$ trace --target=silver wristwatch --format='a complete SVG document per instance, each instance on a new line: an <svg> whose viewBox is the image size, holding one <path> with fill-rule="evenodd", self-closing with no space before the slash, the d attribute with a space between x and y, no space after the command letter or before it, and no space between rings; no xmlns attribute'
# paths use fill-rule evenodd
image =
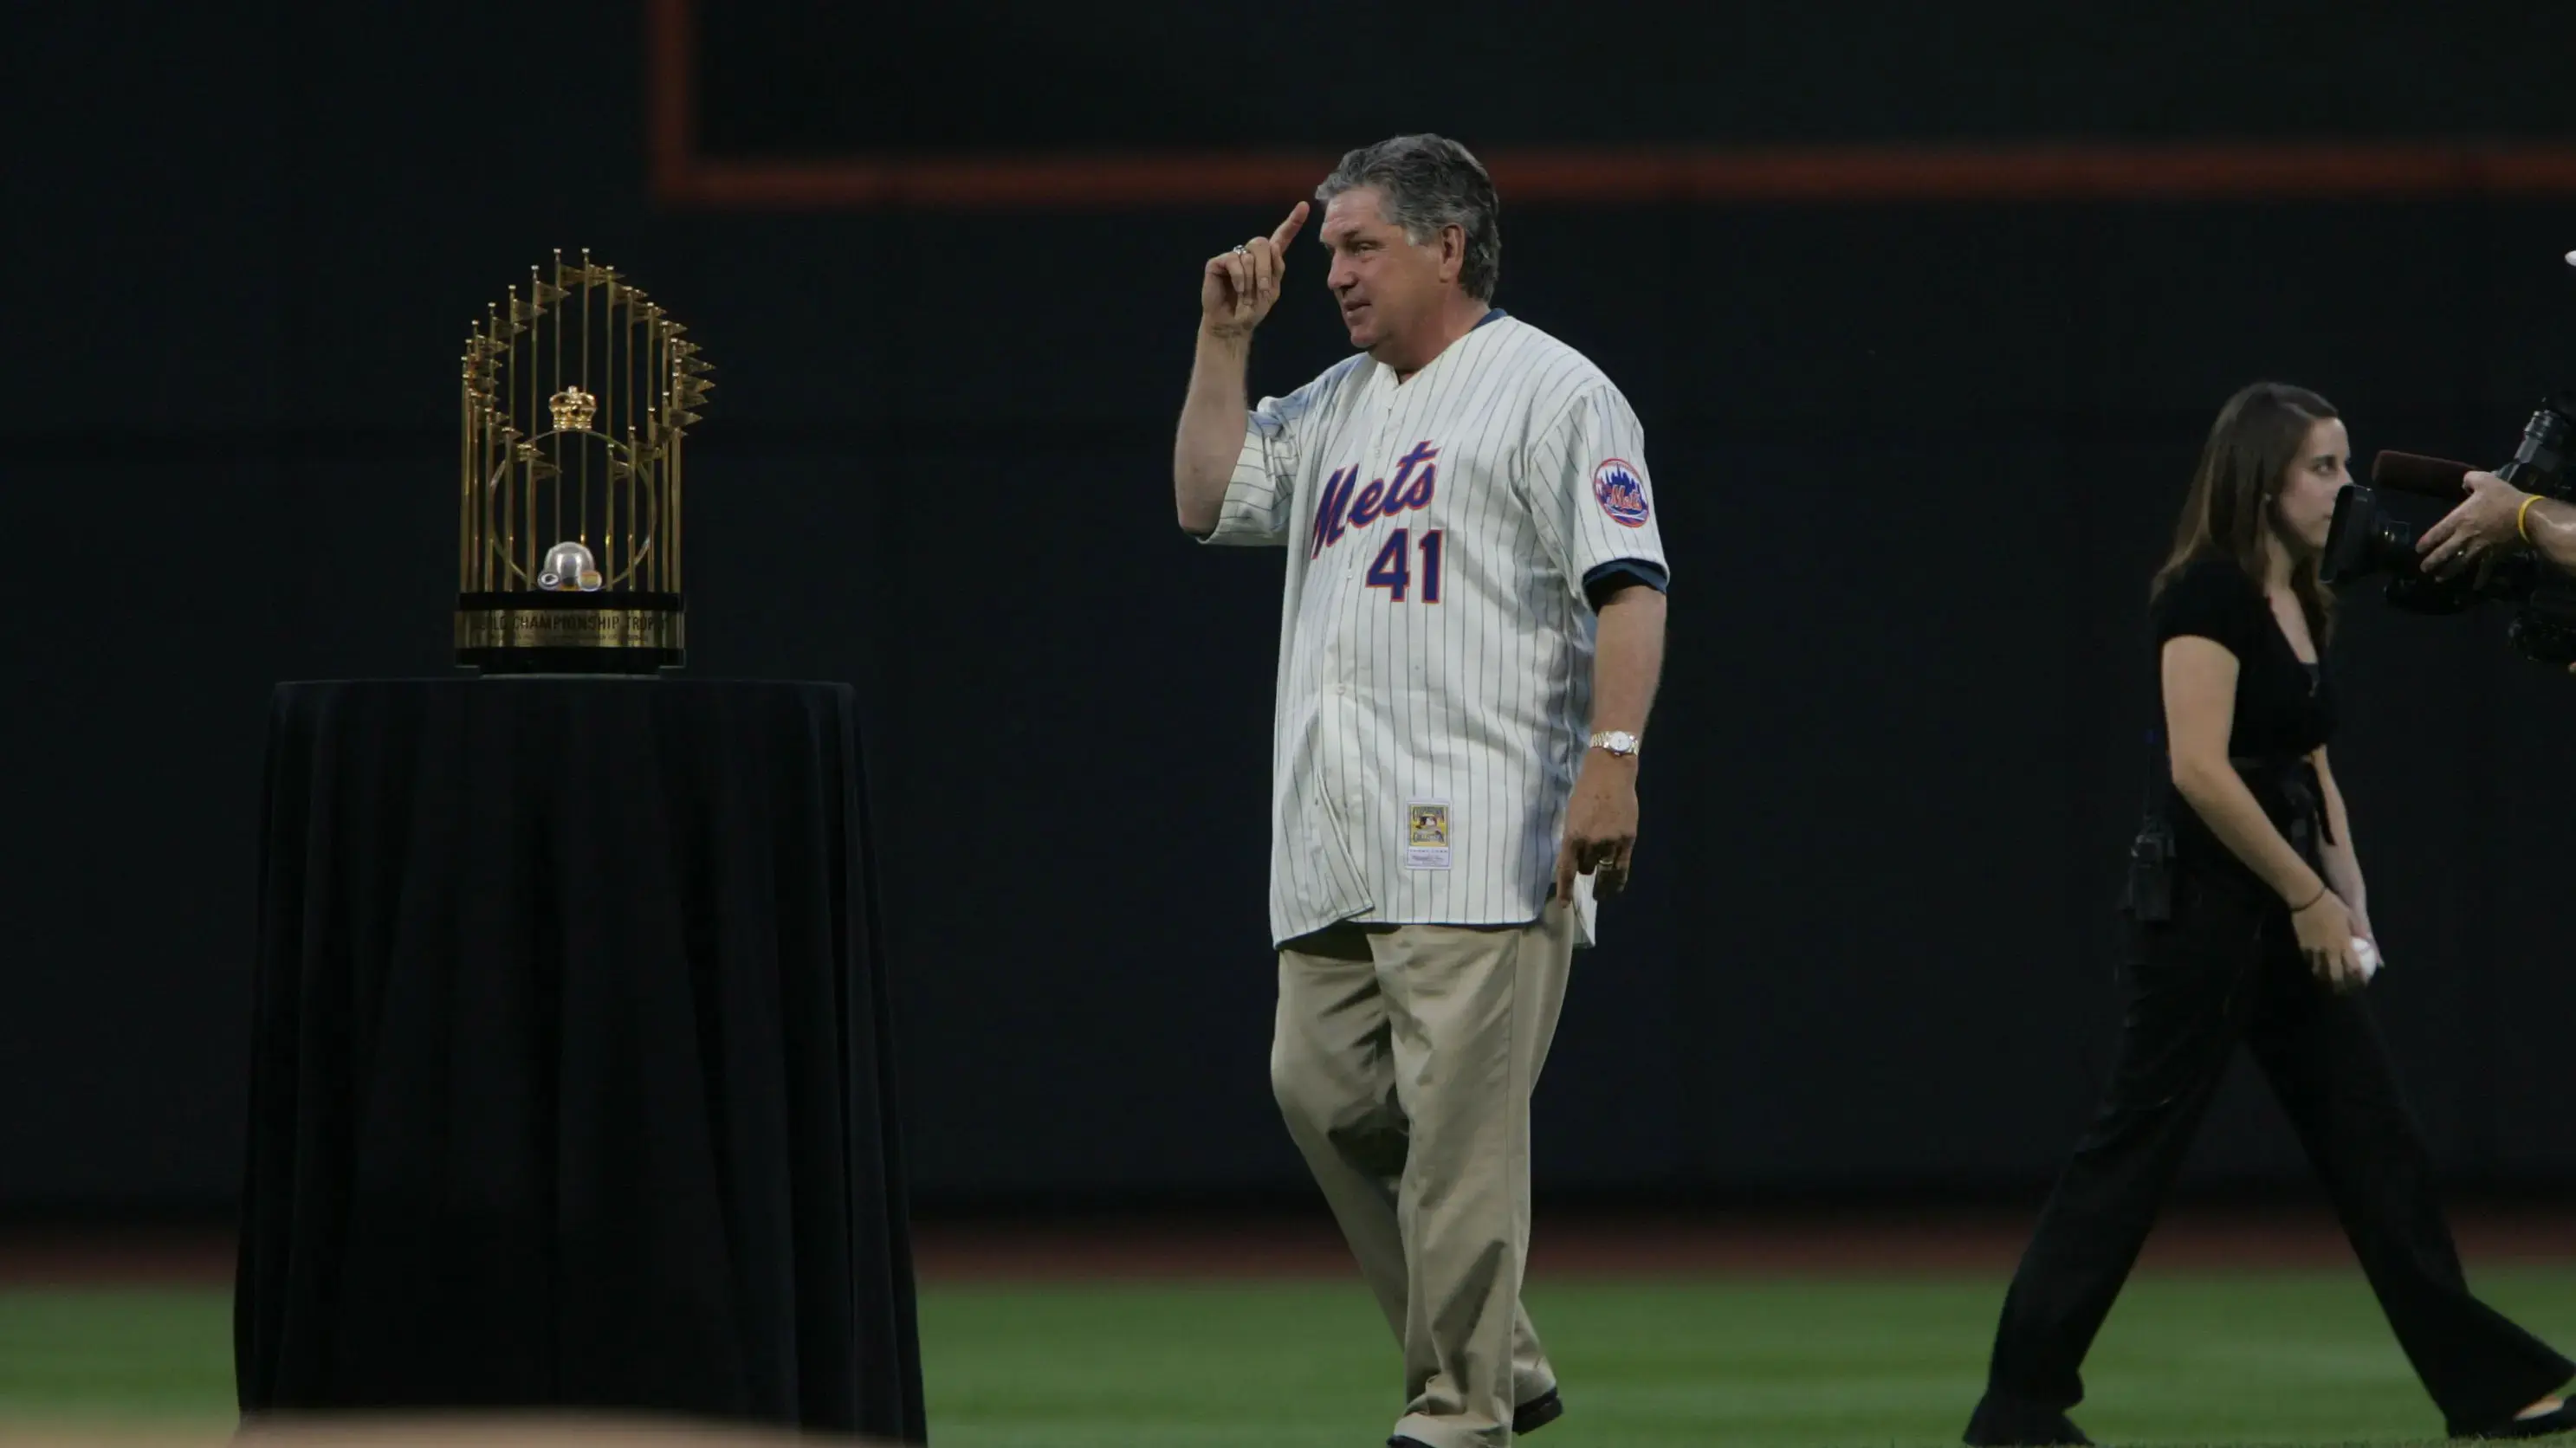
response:
<svg viewBox="0 0 2576 1448"><path fill-rule="evenodd" d="M1608 731L1592 735L1588 746L1619 757L1632 758L1639 752L1640 740L1635 734L1625 731Z"/></svg>

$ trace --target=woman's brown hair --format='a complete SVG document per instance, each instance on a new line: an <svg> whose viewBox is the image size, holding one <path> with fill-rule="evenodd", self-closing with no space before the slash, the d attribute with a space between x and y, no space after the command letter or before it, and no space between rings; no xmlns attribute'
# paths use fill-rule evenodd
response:
<svg viewBox="0 0 2576 1448"><path fill-rule="evenodd" d="M2313 424L2339 417L2332 405L2316 393L2284 384L2260 382L2238 391L2222 408L2205 443L2177 527L2173 549L2155 577L2150 597L2157 595L2186 565L2203 558L2228 558L2260 588L2267 576L2266 535L2273 529L2274 499L2290 469L2300 462ZM2334 601L2319 579L2319 560L2312 555L2296 565L2291 579L2313 635L2322 643L2331 633Z"/></svg>

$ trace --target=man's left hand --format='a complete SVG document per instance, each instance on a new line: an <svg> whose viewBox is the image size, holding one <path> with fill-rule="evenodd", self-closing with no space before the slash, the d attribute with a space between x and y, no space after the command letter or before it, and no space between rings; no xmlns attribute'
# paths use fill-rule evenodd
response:
<svg viewBox="0 0 2576 1448"><path fill-rule="evenodd" d="M2519 516L2528 494L2487 472L2470 472L2463 482L2470 496L2423 534L2418 546L2425 572L2443 579L2501 549L2520 545Z"/></svg>
<svg viewBox="0 0 2576 1448"><path fill-rule="evenodd" d="M1616 896L1628 882L1637 834L1639 811L1636 789L1636 762L1599 750L1587 751L1570 802L1566 829L1557 864L1556 897L1560 906L1571 908L1577 875L1594 874L1599 897Z"/></svg>

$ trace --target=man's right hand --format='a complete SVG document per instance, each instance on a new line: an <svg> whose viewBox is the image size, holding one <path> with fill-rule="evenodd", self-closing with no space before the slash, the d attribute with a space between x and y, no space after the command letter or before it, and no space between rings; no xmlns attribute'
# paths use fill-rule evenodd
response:
<svg viewBox="0 0 2576 1448"><path fill-rule="evenodd" d="M1309 215L1309 204L1300 201L1270 236L1252 238L1244 244L1208 260L1202 278L1202 328L1210 335L1233 341L1245 340L1267 316L1281 293L1286 249Z"/></svg>

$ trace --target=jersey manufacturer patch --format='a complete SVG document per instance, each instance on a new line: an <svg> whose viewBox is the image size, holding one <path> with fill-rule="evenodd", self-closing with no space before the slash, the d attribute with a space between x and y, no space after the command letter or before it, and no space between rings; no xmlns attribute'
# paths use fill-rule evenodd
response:
<svg viewBox="0 0 2576 1448"><path fill-rule="evenodd" d="M1634 466L1621 458L1603 460L1593 471L1592 482L1594 495L1603 512L1615 522L1630 528L1642 528L1649 519L1650 509L1644 484Z"/></svg>
<svg viewBox="0 0 2576 1448"><path fill-rule="evenodd" d="M1408 803L1407 817L1408 821L1405 867L1410 870L1449 870L1452 865L1450 806L1447 800L1415 799Z"/></svg>

